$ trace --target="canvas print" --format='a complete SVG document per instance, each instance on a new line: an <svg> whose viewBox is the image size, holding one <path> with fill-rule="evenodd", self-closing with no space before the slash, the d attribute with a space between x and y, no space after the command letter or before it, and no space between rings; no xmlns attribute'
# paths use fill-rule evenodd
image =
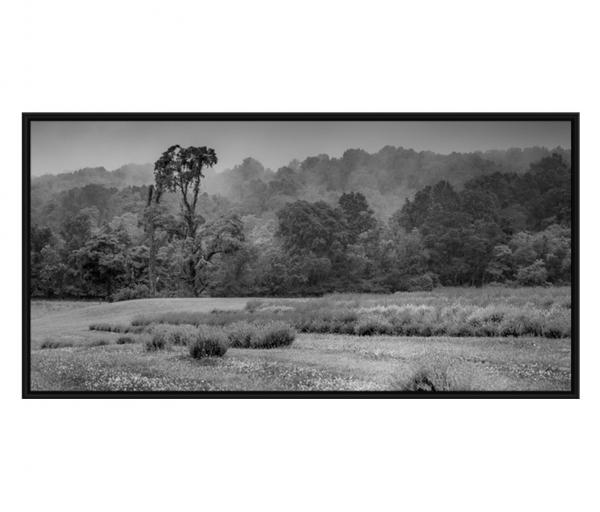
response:
<svg viewBox="0 0 600 512"><path fill-rule="evenodd" d="M197 393L291 393L314 394L370 393L376 396L527 393L572 394L576 388L575 273L577 171L573 136L577 115L478 119L377 116L176 116L28 116L24 118L26 325L24 329L24 394L49 393Z"/></svg>

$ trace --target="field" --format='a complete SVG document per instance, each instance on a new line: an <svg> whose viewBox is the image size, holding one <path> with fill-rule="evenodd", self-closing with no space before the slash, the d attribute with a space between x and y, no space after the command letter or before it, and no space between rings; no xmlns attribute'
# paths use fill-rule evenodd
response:
<svg viewBox="0 0 600 512"><path fill-rule="evenodd" d="M146 299L106 304L100 303L32 301L31 352L31 390L224 391L285 390L289 391L392 390L424 391L473 390L570 390L570 288L513 288L492 287L480 289L443 289L427 292L380 295L333 295L320 299L252 299L240 298ZM193 334L203 329L231 340L222 357L191 358L189 343L184 341L149 347L161 332L183 330ZM297 333L290 346L232 343L232 331L251 332L257 341L257 332L284 324Z"/></svg>

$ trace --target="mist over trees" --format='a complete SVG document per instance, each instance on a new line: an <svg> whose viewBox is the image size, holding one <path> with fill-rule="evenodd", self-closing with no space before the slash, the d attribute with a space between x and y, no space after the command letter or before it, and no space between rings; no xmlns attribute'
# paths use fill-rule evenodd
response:
<svg viewBox="0 0 600 512"><path fill-rule="evenodd" d="M155 296L218 295L222 296L309 295L337 291L392 292L402 290L426 290L441 285L478 286L492 282L524 285L569 284L571 265L571 176L569 151L535 148L442 155L387 146L374 154L352 149L339 158L320 155L293 162L273 172L251 157L229 171L217 173L211 168L218 160L213 149L172 147L163 153L153 167L128 165L112 173L101 168L33 179L31 195L31 293L37 297L72 297L117 300Z"/></svg>

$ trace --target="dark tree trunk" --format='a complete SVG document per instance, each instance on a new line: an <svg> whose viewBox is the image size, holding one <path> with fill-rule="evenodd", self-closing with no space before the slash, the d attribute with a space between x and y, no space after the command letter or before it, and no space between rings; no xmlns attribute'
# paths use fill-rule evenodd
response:
<svg viewBox="0 0 600 512"><path fill-rule="evenodd" d="M156 297L156 244L155 235L156 221L155 216L157 212L153 211L152 202L154 196L154 204L158 205L160 198L160 191L154 194L154 187L152 184L149 188L147 204L147 214L148 216L146 224L150 240L148 273L150 293L151 297Z"/></svg>
<svg viewBox="0 0 600 512"><path fill-rule="evenodd" d="M188 260L188 279L189 285L194 296L194 297L198 297L199 293L196 286L196 273L195 262L193 256Z"/></svg>
<svg viewBox="0 0 600 512"><path fill-rule="evenodd" d="M155 297L156 293L156 278L155 274L156 260L156 251L155 232L155 228L153 220L152 220L149 227L150 235L149 260L148 274L149 280L150 293L151 297Z"/></svg>

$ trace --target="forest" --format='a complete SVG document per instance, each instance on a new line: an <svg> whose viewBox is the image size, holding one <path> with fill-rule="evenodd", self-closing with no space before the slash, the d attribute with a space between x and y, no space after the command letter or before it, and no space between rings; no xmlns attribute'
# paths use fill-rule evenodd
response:
<svg viewBox="0 0 600 512"><path fill-rule="evenodd" d="M347 150L340 159L319 155L296 161L273 172L251 157L232 169L215 173L218 155L212 148L171 146L153 165L128 165L111 172L101 167L32 179L30 249L32 297L119 300L150 297L229 296L287 296L320 295L331 292L392 292L430 290L438 286L479 286L492 283L521 286L570 284L571 275L571 184L570 151L533 148L444 155L387 146L373 155L358 149Z"/></svg>

